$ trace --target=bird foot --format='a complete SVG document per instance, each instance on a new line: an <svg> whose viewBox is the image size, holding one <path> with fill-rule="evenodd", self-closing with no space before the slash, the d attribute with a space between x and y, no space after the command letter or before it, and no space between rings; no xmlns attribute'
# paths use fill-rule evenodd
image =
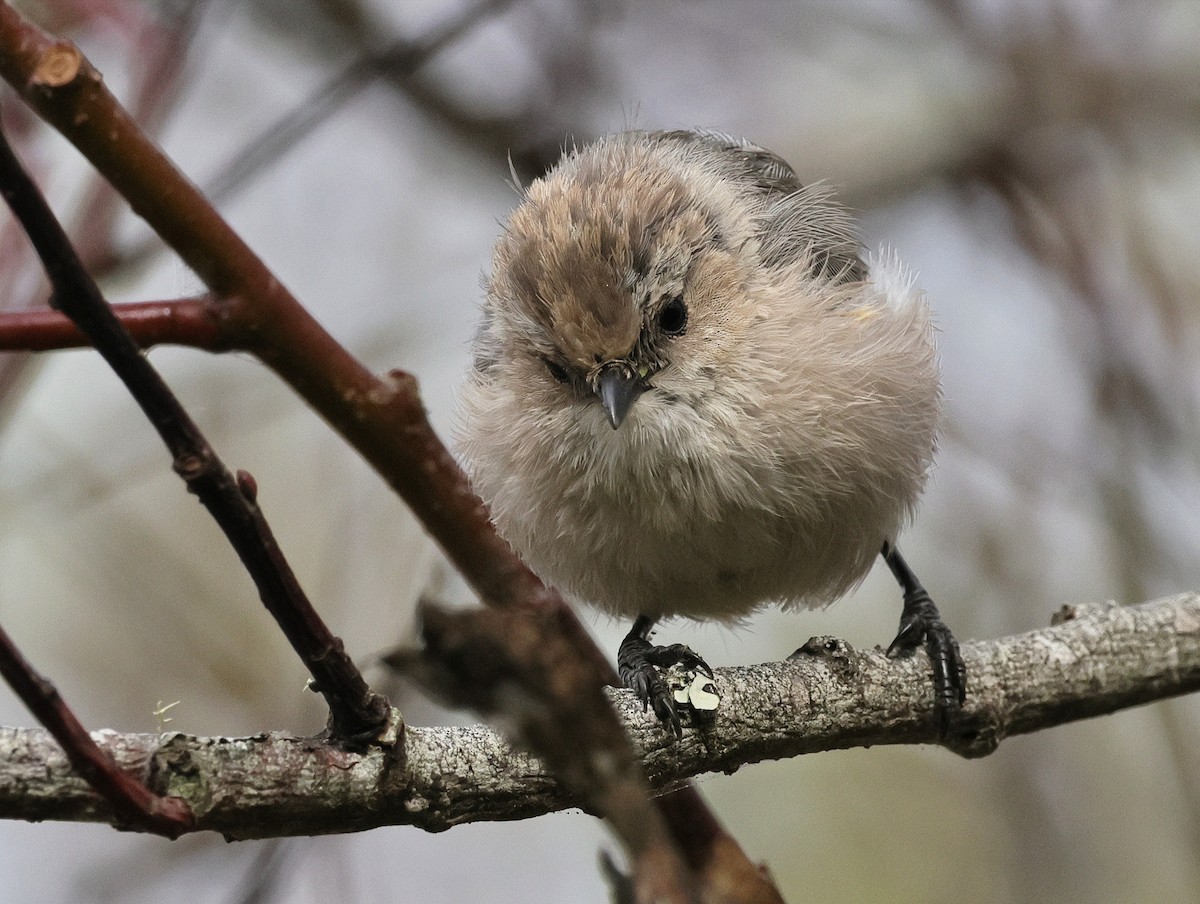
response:
<svg viewBox="0 0 1200 904"><path fill-rule="evenodd" d="M682 644L660 646L652 644L636 626L623 640L618 651L618 673L625 686L633 690L643 704L643 712L651 706L660 722L678 737L682 737L682 728L675 700L681 696L681 691L673 690L660 671L673 668L693 675L700 673L712 681L714 673L704 660L690 648ZM689 678L682 681L682 695L686 698L695 682Z"/></svg>
<svg viewBox="0 0 1200 904"><path fill-rule="evenodd" d="M919 584L905 591L903 608L898 633L888 648L887 655L893 658L910 655L923 644L932 664L935 699L935 710L938 716L940 737L946 738L951 718L966 699L966 670L957 642L948 626L942 621L939 611L927 592Z"/></svg>

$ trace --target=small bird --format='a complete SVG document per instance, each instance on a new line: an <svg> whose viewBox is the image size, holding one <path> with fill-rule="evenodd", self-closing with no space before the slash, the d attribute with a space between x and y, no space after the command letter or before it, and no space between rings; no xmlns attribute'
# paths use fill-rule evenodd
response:
<svg viewBox="0 0 1200 904"><path fill-rule="evenodd" d="M713 678L704 660L684 645L656 646L648 638L657 621L674 615L734 624L765 605L822 607L856 586L881 554L904 591L900 629L888 653L907 654L923 644L930 655L941 732L965 697L965 670L953 635L895 545L927 479L936 445L941 390L927 302L894 254L864 259L851 219L825 187L802 184L786 161L760 146L711 131L626 131L567 152L546 175L529 185L496 246L471 369L460 396L459 444L475 488L489 506L497 529L532 569L575 599L635 622L617 654L620 677L678 736L681 722L661 670L676 664Z"/></svg>

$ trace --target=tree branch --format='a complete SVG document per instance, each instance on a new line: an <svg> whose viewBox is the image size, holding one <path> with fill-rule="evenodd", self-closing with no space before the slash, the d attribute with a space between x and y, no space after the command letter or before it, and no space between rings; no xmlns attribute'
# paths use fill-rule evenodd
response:
<svg viewBox="0 0 1200 904"><path fill-rule="evenodd" d="M206 188L206 194L212 201L221 201L243 186L246 182L290 150L360 92L385 74L398 78L406 77L456 42L483 21L504 11L515 0L479 0L441 23L420 39L401 38L393 41L382 49L359 57L327 81L301 102L271 123L235 153Z"/></svg>
<svg viewBox="0 0 1200 904"><path fill-rule="evenodd" d="M108 91L101 76L73 44L44 35L6 3L0 2L0 74L39 115L61 132L101 172L222 301L221 318L225 333L241 337L243 347L268 365L331 424L407 502L478 593L491 604L532 606L560 613L560 626L586 650L592 645L556 592L546 588L515 556L495 532L487 512L455 460L431 429L412 375L398 371L377 377L327 333L200 193L138 127ZM595 650L587 653L598 670L615 680L611 665Z"/></svg>
<svg viewBox="0 0 1200 904"><path fill-rule="evenodd" d="M336 636L326 627L300 586L256 500L256 486L251 476L243 472L233 475L114 314L83 265L41 193L21 165L0 130L0 193L29 237L52 285L52 301L86 334L129 391L172 455L173 467L218 523L255 583L264 604L314 678L330 708L333 730L340 738L372 741L393 727L390 705L371 690Z"/></svg>
<svg viewBox="0 0 1200 904"><path fill-rule="evenodd" d="M239 348L237 338L224 329L221 317L222 302L207 295L194 297L110 305L114 314L141 349L161 344L177 344L214 352L232 351ZM26 351L33 352L92 347L91 341L66 315L51 309L22 309L11 311L0 311L0 351Z"/></svg>
<svg viewBox="0 0 1200 904"><path fill-rule="evenodd" d="M513 609L481 608L451 611L426 602L420 608L423 644L420 649L392 654L387 660L433 696L459 708L466 707L505 727L505 733L519 744L539 755L564 789L586 809L604 817L629 849L632 873L633 900L666 904L699 904L698 891L681 852L673 842L662 811L651 804L646 779L629 744L627 734L586 662L581 660L573 644L544 620ZM783 904L777 892L767 899Z"/></svg>
<svg viewBox="0 0 1200 904"><path fill-rule="evenodd" d="M408 824L437 832L465 822L521 819L582 804L566 793L535 758L515 750L484 727L407 728L403 757L393 758L381 751L347 752L319 741L273 734L241 739L101 733L94 735L125 769L147 777L152 789L184 798L195 811L198 829L217 831L236 839L357 831L384 825ZM937 730L924 653L896 662L877 650L857 651L832 638L815 638L789 661L716 670L724 698L712 722L674 742L626 690L610 692L652 784L663 789L705 772L731 772L750 763L822 751L887 744L936 743ZM1137 606L1091 605L1063 609L1053 626L998 640L963 645L972 685L966 705L952 725L946 746L967 757L987 755L1005 738L1113 712L1200 689L1200 594L1190 593ZM0 732L0 818L113 821L112 813L72 770L45 730L4 728Z"/></svg>
<svg viewBox="0 0 1200 904"><path fill-rule="evenodd" d="M0 674L34 715L47 729L73 770L106 801L116 822L173 838L192 830L194 824L188 803L176 797L156 794L142 781L121 769L111 756L92 739L58 692L57 688L35 670L21 654L4 630L0 627Z"/></svg>

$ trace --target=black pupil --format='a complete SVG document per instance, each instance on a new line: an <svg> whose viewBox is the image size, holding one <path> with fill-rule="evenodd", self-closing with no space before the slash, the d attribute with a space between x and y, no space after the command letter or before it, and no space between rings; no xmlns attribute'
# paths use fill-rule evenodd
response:
<svg viewBox="0 0 1200 904"><path fill-rule="evenodd" d="M681 297L674 297L664 306L659 315L659 325L664 332L670 335L676 335L682 332L686 326L688 313L686 306Z"/></svg>
<svg viewBox="0 0 1200 904"><path fill-rule="evenodd" d="M545 363L548 370L554 379L561 383L567 383L569 380L569 375L566 369L560 364L550 359L546 359Z"/></svg>

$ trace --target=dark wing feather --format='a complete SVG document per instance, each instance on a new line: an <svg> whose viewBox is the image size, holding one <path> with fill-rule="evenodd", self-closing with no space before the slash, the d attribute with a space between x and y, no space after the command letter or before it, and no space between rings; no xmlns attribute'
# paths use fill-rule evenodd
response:
<svg viewBox="0 0 1200 904"><path fill-rule="evenodd" d="M656 140L679 142L717 152L731 177L747 182L763 194L764 207L759 218L762 261L770 268L788 266L805 255L811 259L814 274L841 283L866 279L866 268L860 256L861 246L851 218L843 206L835 201L830 190L820 184L805 186L788 163L774 152L748 141L710 130L676 130L643 133Z"/></svg>
<svg viewBox="0 0 1200 904"><path fill-rule="evenodd" d="M694 144L720 153L728 166L735 170L734 175L743 179L766 193L790 193L803 187L792 168L783 158L771 151L748 141L715 131L698 129L689 130L658 131L646 133L655 139Z"/></svg>

